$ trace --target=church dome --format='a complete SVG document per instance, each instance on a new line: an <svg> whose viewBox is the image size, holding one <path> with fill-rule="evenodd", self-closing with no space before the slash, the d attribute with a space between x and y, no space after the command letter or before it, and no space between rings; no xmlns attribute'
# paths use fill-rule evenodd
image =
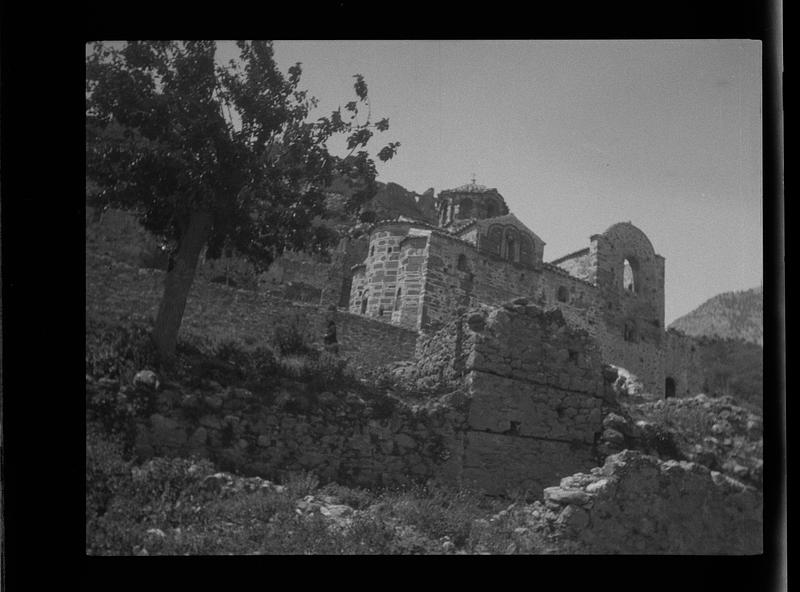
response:
<svg viewBox="0 0 800 592"><path fill-rule="evenodd" d="M452 189L442 190L439 194L437 207L440 227L448 227L461 220L480 219L490 218L508 214L509 210L504 199L497 189L476 183L474 177L471 182Z"/></svg>
<svg viewBox="0 0 800 592"><path fill-rule="evenodd" d="M457 193L497 193L497 189L494 188L490 189L483 185L478 184L473 181L473 182L462 185L456 188L444 190L440 192L440 194Z"/></svg>

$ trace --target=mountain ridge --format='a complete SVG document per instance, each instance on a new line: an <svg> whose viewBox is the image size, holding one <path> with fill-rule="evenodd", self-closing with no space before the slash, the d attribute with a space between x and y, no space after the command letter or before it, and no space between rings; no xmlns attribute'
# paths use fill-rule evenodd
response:
<svg viewBox="0 0 800 592"><path fill-rule="evenodd" d="M736 339L763 346L763 286L753 288L722 293L708 299L692 311L678 318L669 325L669 329L674 329L695 337L716 337L724 339Z"/></svg>

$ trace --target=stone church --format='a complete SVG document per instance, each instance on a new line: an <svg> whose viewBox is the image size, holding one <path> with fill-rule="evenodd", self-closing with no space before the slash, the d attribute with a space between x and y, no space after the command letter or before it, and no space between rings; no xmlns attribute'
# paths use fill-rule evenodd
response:
<svg viewBox="0 0 800 592"><path fill-rule="evenodd" d="M664 257L656 253L648 237L630 222L620 222L590 237L588 246L549 262L544 261L545 242L510 211L501 193L474 182L440 192L436 199L437 225L404 216L376 222L370 230L366 259L353 267L348 311L423 332L433 331L459 309L482 304L499 304L522 296L546 308L558 307L570 322L594 336L605 362L635 373L650 393L661 396L685 395L698 386L692 383L694 349L690 339L664 331Z"/></svg>

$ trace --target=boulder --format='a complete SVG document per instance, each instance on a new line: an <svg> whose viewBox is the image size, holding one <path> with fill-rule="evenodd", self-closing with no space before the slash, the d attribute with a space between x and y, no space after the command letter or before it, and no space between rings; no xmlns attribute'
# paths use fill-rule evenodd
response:
<svg viewBox="0 0 800 592"><path fill-rule="evenodd" d="M160 382L157 375L152 370L139 370L134 377L132 382L135 387L140 387L156 391L160 386Z"/></svg>

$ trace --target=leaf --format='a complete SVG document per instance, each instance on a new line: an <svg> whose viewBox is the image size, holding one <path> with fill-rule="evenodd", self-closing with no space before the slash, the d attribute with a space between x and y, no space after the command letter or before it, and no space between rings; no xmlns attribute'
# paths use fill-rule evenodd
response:
<svg viewBox="0 0 800 592"><path fill-rule="evenodd" d="M380 150L378 154L378 158L382 161L385 162L389 160L396 154L398 149L400 145L400 142L392 142Z"/></svg>
<svg viewBox="0 0 800 592"><path fill-rule="evenodd" d="M352 77L356 78L356 82L354 86L355 91L360 100L364 101L367 97L367 86L363 76L361 74L357 74Z"/></svg>
<svg viewBox="0 0 800 592"><path fill-rule="evenodd" d="M382 132L388 130L389 126L389 120L388 118L384 118L377 122L375 125L378 130Z"/></svg>

